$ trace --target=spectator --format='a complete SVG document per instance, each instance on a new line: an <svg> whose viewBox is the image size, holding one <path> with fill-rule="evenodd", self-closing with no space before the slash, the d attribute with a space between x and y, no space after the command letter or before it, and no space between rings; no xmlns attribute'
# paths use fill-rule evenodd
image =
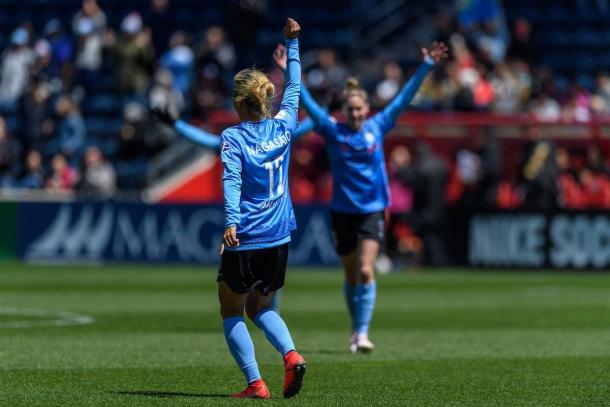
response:
<svg viewBox="0 0 610 407"><path fill-rule="evenodd" d="M405 260L409 257L420 252L422 244L421 239L414 234L407 221L410 213L413 207L413 192L412 188L401 180L399 174L409 172L412 165L411 153L407 147L402 145L398 145L392 149L389 157L388 168L389 185L391 198L391 202L389 210L390 214L390 219L388 227L387 242L387 254L394 259L400 258Z"/></svg>
<svg viewBox="0 0 610 407"><path fill-rule="evenodd" d="M237 56L234 47L227 39L225 31L221 27L215 26L211 26L205 32L202 40L197 52L197 65L198 69L209 81L213 79L220 81L220 86L229 89L232 85L232 79Z"/></svg>
<svg viewBox="0 0 610 407"><path fill-rule="evenodd" d="M45 174L42 164L42 156L37 150L30 150L26 156L26 163L24 171L20 177L12 185L13 187L23 189L39 189L43 187Z"/></svg>
<svg viewBox="0 0 610 407"><path fill-rule="evenodd" d="M436 87L437 89L437 95L436 95L439 105L442 110L449 110L453 109L453 101L461 86L458 77L458 67L456 61L449 61L444 65L444 69Z"/></svg>
<svg viewBox="0 0 610 407"><path fill-rule="evenodd" d="M46 183L45 188L47 191L64 194L72 192L78 180L78 174L76 170L69 165L65 157L59 153L53 156L51 164L52 173Z"/></svg>
<svg viewBox="0 0 610 407"><path fill-rule="evenodd" d="M508 54L510 58L518 58L518 59L532 62L537 60L537 50L532 37L532 24L527 19L520 17L515 20L513 26L511 43L509 49Z"/></svg>
<svg viewBox="0 0 610 407"><path fill-rule="evenodd" d="M159 69L156 73L154 83L150 91L149 100L150 106L159 106L163 107L174 117L179 117L184 107L184 101L182 93L174 87L174 79L171 73L167 70L163 69Z"/></svg>
<svg viewBox="0 0 610 407"><path fill-rule="evenodd" d="M223 29L216 26L212 26L206 30L202 41L197 52L197 76L195 90L193 93L193 105L195 108L195 114L205 119L209 111L220 106L227 107L226 100L232 85L232 80L236 58L236 54L232 44L227 41L225 33Z"/></svg>
<svg viewBox="0 0 610 407"><path fill-rule="evenodd" d="M167 49L170 35L175 29L175 20L169 0L151 0L149 9L144 15L144 24L151 29L152 35L152 43L155 50L158 54L163 54Z"/></svg>
<svg viewBox="0 0 610 407"><path fill-rule="evenodd" d="M53 134L54 128L54 123L51 117L51 109L50 105L51 89L50 85L45 82L36 80L22 99L21 108L21 119L22 117L24 135L23 140L23 146L24 150L33 150L44 151Z"/></svg>
<svg viewBox="0 0 610 407"><path fill-rule="evenodd" d="M500 178L501 162L502 158L497 141L493 134L484 132L482 128L474 128L464 146L457 152L455 161L457 178L462 188L459 204L465 209L493 208L496 202L497 188Z"/></svg>
<svg viewBox="0 0 610 407"><path fill-rule="evenodd" d="M113 49L117 59L116 64L116 82L119 92L144 95L148 88L151 74L154 62L154 49L151 43L151 33L149 29L143 29L141 16L136 12L132 12L123 19L121 25L121 38L110 48ZM108 41L110 44L114 44L114 39L111 34Z"/></svg>
<svg viewBox="0 0 610 407"><path fill-rule="evenodd" d="M591 101L591 107L594 112L598 114L606 116L610 114L610 76L606 73L601 73L597 75L596 84L596 92Z"/></svg>
<svg viewBox="0 0 610 407"><path fill-rule="evenodd" d="M124 123L121 129L121 140L119 145L118 160L126 162L139 160L146 161L169 145L170 141L175 137L175 133L170 127L151 122L146 115L146 108L141 104L137 102L131 102L127 104L123 110L123 115Z"/></svg>
<svg viewBox="0 0 610 407"><path fill-rule="evenodd" d="M413 190L413 207L407 218L409 225L417 236L420 236L423 242L424 258L426 264L437 266L445 264L447 260L444 245L444 225L446 210L444 193L448 178L448 171L446 163L436 154L432 150L427 144L420 142L416 147L414 165L400 170L397 174L403 182Z"/></svg>
<svg viewBox="0 0 610 407"><path fill-rule="evenodd" d="M477 106L479 110L488 110L494 102L495 98L495 92L493 87L489 80L489 74L487 70L483 65L478 65L478 77L473 87L473 93L474 101Z"/></svg>
<svg viewBox="0 0 610 407"><path fill-rule="evenodd" d="M504 113L517 113L520 109L521 85L516 76L506 63L500 63L496 68L492 74L491 84L496 97L493 110Z"/></svg>
<svg viewBox="0 0 610 407"><path fill-rule="evenodd" d="M79 185L79 191L85 196L91 198L108 198L114 195L116 188L116 174L111 164L106 161L102 153L98 147L91 146L84 152L84 165L81 179Z"/></svg>
<svg viewBox="0 0 610 407"><path fill-rule="evenodd" d="M318 52L317 61L316 65L307 73L306 78L311 92L316 98L325 99L329 91L335 91L343 86L347 76L347 71L337 59L335 51L329 48L324 48Z"/></svg>
<svg viewBox="0 0 610 407"><path fill-rule="evenodd" d="M535 128L528 129L528 142L524 145L522 154L521 163L519 166L521 186L524 192L524 204L527 209L546 210L550 210L554 208L556 204L557 188L556 182L557 174L555 153L553 144L549 141L541 137L539 129Z"/></svg>
<svg viewBox="0 0 610 407"><path fill-rule="evenodd" d="M569 153L564 148L558 148L556 151L555 157L557 169L557 187L558 191L557 200L557 205L562 208L569 209L582 209L586 207L586 202L577 178L578 178L578 174L571 166Z"/></svg>
<svg viewBox="0 0 610 407"><path fill-rule="evenodd" d="M186 34L182 31L177 31L171 36L170 43L170 48L167 52L163 54L160 60L160 66L170 72L173 77L173 86L180 91L184 98L190 90L192 78L192 74L194 63L194 54L189 46Z"/></svg>
<svg viewBox="0 0 610 407"><path fill-rule="evenodd" d="M464 33L469 41L477 46L482 62L494 64L501 62L503 60L506 53L508 42L508 32L502 6L497 0L469 0L471 1L458 2L458 20Z"/></svg>
<svg viewBox="0 0 610 407"><path fill-rule="evenodd" d="M605 174L596 173L585 167L579 172L579 180L585 200L587 208L606 208L610 207L610 183Z"/></svg>
<svg viewBox="0 0 610 407"><path fill-rule="evenodd" d="M56 113L60 119L57 129L56 136L51 151L53 153L62 153L71 163L75 163L79 159L81 151L85 141L86 135L86 129L83 118L75 101L69 96L63 95L58 100L56 104Z"/></svg>
<svg viewBox="0 0 610 407"><path fill-rule="evenodd" d="M4 118L0 116L0 186L2 186L7 178L12 167L15 162L15 151L14 144L12 143L8 133L8 130Z"/></svg>
<svg viewBox="0 0 610 407"><path fill-rule="evenodd" d="M120 130L119 143L117 154L118 160L122 162L131 162L138 159L145 159L147 156L147 148L145 143L146 131L145 115L146 113L144 106L137 102L129 102L123 110L123 115L124 123Z"/></svg>
<svg viewBox="0 0 610 407"><path fill-rule="evenodd" d="M77 41L76 66L78 70L78 75L82 83L86 88L91 86L94 82L98 80L98 72L102 65L102 54L103 48L102 35L96 29L94 21L87 17L79 18L76 29Z"/></svg>
<svg viewBox="0 0 610 407"><path fill-rule="evenodd" d="M65 81L70 74L69 68L73 54L73 45L71 40L65 32L63 25L59 19L52 19L46 23L43 31L44 37L49 43L51 45L52 55L51 63L47 71L51 78L60 77Z"/></svg>
<svg viewBox="0 0 610 407"><path fill-rule="evenodd" d="M99 6L96 0L83 0L81 8L74 16L72 20L72 29L76 37L76 55L75 62L77 70L77 77L80 84L88 91L99 82L99 71L102 66L102 59L104 43L104 35L106 34L107 20L105 13Z"/></svg>
<svg viewBox="0 0 610 407"><path fill-rule="evenodd" d="M578 95L571 95L565 104L562 109L561 115L561 119L566 122L578 122L585 123L591 121L591 113L589 109L588 103L580 100L579 99Z"/></svg>
<svg viewBox="0 0 610 407"><path fill-rule="evenodd" d="M116 159L117 184L121 189L136 190L144 188L147 183L147 171L150 158L166 148L175 134L170 127L157 123L151 122L146 115L146 108L138 102L130 102L125 107L123 112L124 123L120 131L120 139Z"/></svg>
<svg viewBox="0 0 610 407"><path fill-rule="evenodd" d="M588 147L586 153L586 167L595 174L606 176L610 176L610 169L608 163L604 162L604 156L599 146L594 144L589 146Z"/></svg>
<svg viewBox="0 0 610 407"><path fill-rule="evenodd" d="M29 34L25 28L17 28L11 35L9 48L3 53L0 64L0 104L11 104L17 101L24 93L29 83L30 75L30 70L35 60L34 52L28 47L29 39Z"/></svg>
<svg viewBox="0 0 610 407"><path fill-rule="evenodd" d="M537 121L544 122L554 122L560 120L561 116L561 108L558 102L547 94L541 93L535 98L531 101L530 112Z"/></svg>
<svg viewBox="0 0 610 407"><path fill-rule="evenodd" d="M398 63L392 61L384 64L383 71L384 78L376 85L374 96L376 106L381 109L387 105L394 97L400 89L402 85L403 79L402 71Z"/></svg>
<svg viewBox="0 0 610 407"><path fill-rule="evenodd" d="M52 60L53 62L52 47L48 40L41 38L35 42L33 50L35 54L35 61L31 69L31 77L51 83L55 79L62 80L58 78L58 75L53 73Z"/></svg>
<svg viewBox="0 0 610 407"><path fill-rule="evenodd" d="M81 9L74 16L72 20L72 28L73 32L78 33L81 20L88 19L92 22L94 27L93 32L98 35L102 35L106 29L107 21L106 16L102 9L98 5L96 0L83 0Z"/></svg>

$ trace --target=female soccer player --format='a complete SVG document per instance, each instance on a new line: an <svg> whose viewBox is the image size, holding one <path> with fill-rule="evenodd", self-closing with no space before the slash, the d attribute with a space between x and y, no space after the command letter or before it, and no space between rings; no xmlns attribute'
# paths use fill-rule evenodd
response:
<svg viewBox="0 0 610 407"><path fill-rule="evenodd" d="M241 70L234 78L233 103L241 121L239 125L227 129L222 133L220 152L224 168L223 179L225 226L218 278L218 292L226 341L233 356L246 378L248 385L244 391L231 395L236 398L270 398L270 393L258 370L253 344L243 318L244 311L265 334L267 338L283 357L285 365L283 394L286 399L297 394L301 388L306 367L304 359L297 353L290 334L283 320L269 305L276 291L283 286L287 262L290 233L296 227L287 182L291 135L297 126L300 79L298 36L300 28L295 20L289 18L284 28L288 59L287 80L279 113L271 119L269 111L274 93L274 87L265 74L253 69Z"/></svg>
<svg viewBox="0 0 610 407"><path fill-rule="evenodd" d="M152 113L154 118L172 127L181 135L200 146L214 151L220 155L220 137L214 134L205 131L182 120L175 118L165 107L152 107ZM314 129L312 118L306 118L297 128L291 135L291 142L296 141L304 135ZM281 294L281 290L277 290L270 304L270 308L279 313L279 306Z"/></svg>
<svg viewBox="0 0 610 407"><path fill-rule="evenodd" d="M214 134L201 129L175 117L170 113L166 107L156 106L151 109L153 117L157 120L162 122L175 129L179 134L200 146L214 151L220 155L220 137ZM296 141L309 132L314 129L313 121L308 116L298 125L297 129L292 132L291 137L291 142ZM270 304L270 308L279 313L279 306L281 295L281 289L276 291Z"/></svg>
<svg viewBox="0 0 610 407"><path fill-rule="evenodd" d="M343 95L343 111L347 123L337 123L324 108L318 105L305 87L301 84L301 101L314 123L315 128L325 139L330 159L333 178L333 196L331 204L331 222L336 244L336 250L341 259L345 274L344 293L352 323L352 331L349 348L352 353L373 351L374 345L369 339L368 333L376 298L376 287L374 266L385 232L384 211L389 205L389 191L382 146L384 137L394 126L399 113L407 107L426 76L440 60L447 56L447 47L442 43L434 42L430 49L422 48L424 61L412 77L383 111L367 119L370 109L367 92L360 87L356 79L348 79ZM276 65L285 70L286 62L285 49L279 46L274 53Z"/></svg>

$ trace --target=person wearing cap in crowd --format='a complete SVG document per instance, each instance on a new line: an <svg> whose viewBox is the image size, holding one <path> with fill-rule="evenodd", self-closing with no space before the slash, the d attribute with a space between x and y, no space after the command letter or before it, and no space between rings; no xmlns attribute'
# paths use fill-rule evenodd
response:
<svg viewBox="0 0 610 407"><path fill-rule="evenodd" d="M77 70L78 83L83 86L86 91L99 84L99 71L102 65L102 61L103 41L101 33L97 30L95 21L88 17L81 17L76 24L76 57L75 61Z"/></svg>
<svg viewBox="0 0 610 407"><path fill-rule="evenodd" d="M100 69L102 62L102 37L100 33L96 31L96 27L94 21L87 17L83 17L78 21L75 32L77 35L77 42L76 65L79 70L96 71Z"/></svg>
<svg viewBox="0 0 610 407"><path fill-rule="evenodd" d="M30 70L35 60L35 56L33 51L28 45L30 40L28 32L25 28L21 27L12 32L10 39L10 46L6 49L2 55L0 65L0 104L10 104L16 102L23 94L29 82Z"/></svg>

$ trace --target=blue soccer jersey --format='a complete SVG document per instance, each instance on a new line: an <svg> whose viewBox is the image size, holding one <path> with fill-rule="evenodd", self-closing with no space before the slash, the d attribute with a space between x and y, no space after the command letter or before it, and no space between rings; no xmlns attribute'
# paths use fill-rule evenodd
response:
<svg viewBox="0 0 610 407"><path fill-rule="evenodd" d="M333 178L333 193L331 208L339 212L356 213L369 213L384 210L389 204L390 199L387 175L384 162L383 139L386 133L394 127L398 115L411 101L426 76L434 66L434 62L427 58L393 100L385 109L364 122L359 131L354 131L344 124L336 122L322 107L317 104L305 87L301 85L301 101L313 120L316 130L325 137Z"/></svg>
<svg viewBox="0 0 610 407"><path fill-rule="evenodd" d="M318 128L319 132L325 136L327 150L329 155L333 178L333 196L331 208L336 211L352 213L368 213L385 210L389 203L389 197L388 180L384 163L383 136L393 125L382 112L363 122L360 131L355 132L344 124L330 121Z"/></svg>
<svg viewBox="0 0 610 407"><path fill-rule="evenodd" d="M286 40L288 56L288 71L284 94L279 113L273 119L264 119L258 122L243 122L224 131L221 136L220 153L224 168L223 180L225 227L236 226L240 245L236 247L226 247L227 250L243 250L267 248L283 244L290 241L290 232L296 228L295 220L288 187L288 172L291 136L297 127L300 80L300 69L298 40Z"/></svg>

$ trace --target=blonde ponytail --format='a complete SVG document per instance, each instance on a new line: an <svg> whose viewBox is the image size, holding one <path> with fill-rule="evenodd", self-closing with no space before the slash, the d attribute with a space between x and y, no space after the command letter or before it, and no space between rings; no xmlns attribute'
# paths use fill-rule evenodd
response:
<svg viewBox="0 0 610 407"><path fill-rule="evenodd" d="M366 91L361 87L359 82L357 78L353 77L348 77L344 89L342 93L342 98L345 103L350 96L358 96L362 98L364 102L368 103L368 95Z"/></svg>
<svg viewBox="0 0 610 407"><path fill-rule="evenodd" d="M259 114L264 117L271 117L271 108L275 92L275 87L264 73L254 69L246 69L237 73L234 78L233 101L234 107L238 112L243 109L247 110L251 113Z"/></svg>

